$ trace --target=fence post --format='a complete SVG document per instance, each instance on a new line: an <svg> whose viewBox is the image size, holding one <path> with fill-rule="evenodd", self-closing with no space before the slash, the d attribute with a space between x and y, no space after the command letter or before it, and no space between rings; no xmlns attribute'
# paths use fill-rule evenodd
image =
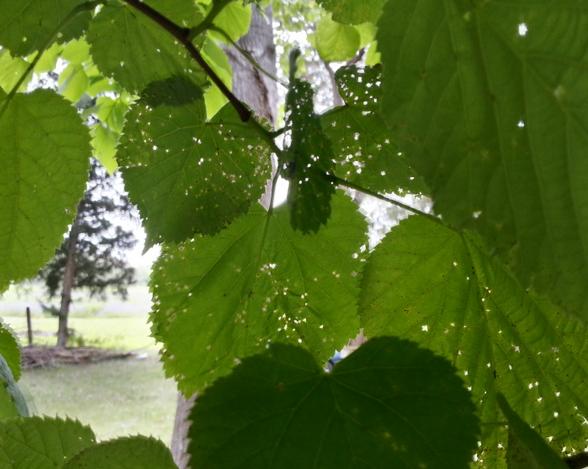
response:
<svg viewBox="0 0 588 469"><path fill-rule="evenodd" d="M29 346L33 346L33 337L31 319L31 312L29 307L27 305L26 309L27 325L27 330L28 342Z"/></svg>

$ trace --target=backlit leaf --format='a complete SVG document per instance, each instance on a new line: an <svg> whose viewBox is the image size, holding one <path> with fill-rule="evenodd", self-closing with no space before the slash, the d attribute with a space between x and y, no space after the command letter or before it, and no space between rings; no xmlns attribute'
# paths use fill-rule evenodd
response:
<svg viewBox="0 0 588 469"><path fill-rule="evenodd" d="M90 150L88 130L83 125L75 110L65 100L54 93L46 90L39 90L27 95L17 94L7 105L0 91L0 197L0 292L11 282L34 275L43 264L48 261L62 241L64 233L74 217L77 204L83 193L88 173Z"/></svg>
<svg viewBox="0 0 588 469"><path fill-rule="evenodd" d="M508 423L509 435L509 441L507 453L508 469L565 469L568 467L534 430L515 413L509 405L504 396L497 394L497 401L500 408Z"/></svg>
<svg viewBox="0 0 588 469"><path fill-rule="evenodd" d="M7 93L11 91L28 67L28 63L23 59L19 57L12 57L9 51L4 49L0 51L0 88L4 90ZM30 79L25 81L21 87L21 89L26 87Z"/></svg>
<svg viewBox="0 0 588 469"><path fill-rule="evenodd" d="M149 86L142 100L130 110L117 157L131 198L139 207L151 242L169 241L178 242L191 237L196 233L215 233L236 217L246 211L262 194L270 171L270 149L252 128L242 122L232 107L227 105L209 122L205 122L206 110L200 91L188 82L179 77Z"/></svg>
<svg viewBox="0 0 588 469"><path fill-rule="evenodd" d="M104 74L115 79L124 87L130 91L140 91L152 82L165 79L178 74L188 74L194 82L202 84L206 81L204 73L178 42L166 31L151 19L126 4L115 1L104 5L92 23L87 35L94 61ZM195 9L194 3L190 0L150 0L148 4L177 21L184 16L180 12L189 5Z"/></svg>
<svg viewBox="0 0 588 469"><path fill-rule="evenodd" d="M87 2L83 0L55 0L51 1L43 0L0 0L0 45L9 49L14 55L25 56L41 48L72 10ZM92 17L89 9L78 14L60 30L60 34L55 37L56 42L62 43L81 36Z"/></svg>
<svg viewBox="0 0 588 469"><path fill-rule="evenodd" d="M451 360L470 387L484 427L483 443L478 454L480 461L496 456L496 450L503 455L508 442L505 429L491 423L502 421L496 402L497 391L503 393L516 412L557 448L584 448L588 430L583 416L588 415L588 370L586 366L588 351L587 331L582 322L574 320L562 311L528 293L495 257L490 257L472 233L461 234L423 217L413 216L392 230L371 255L364 270L360 308L362 324L367 335L392 334L415 341Z"/></svg>
<svg viewBox="0 0 588 469"><path fill-rule="evenodd" d="M331 142L336 162L335 175L371 190L381 192L397 192L426 193L427 189L419 176L410 166L406 158L391 139L390 131L386 126L379 108L381 97L381 67L369 67L362 69L354 67L345 67L337 70L336 77L340 94L346 105L329 111L321 116L322 127Z"/></svg>
<svg viewBox="0 0 588 469"><path fill-rule="evenodd" d="M559 1L543 0L508 3L497 0L470 2L454 0L390 0L380 21L378 41L384 67L384 96L382 108L398 143L431 188L436 211L455 226L475 228L508 259L525 286L534 286L538 292L553 292L553 299L573 313L588 319L588 159L585 154L588 143L588 70L586 59L588 47L588 3L584 1Z"/></svg>
<svg viewBox="0 0 588 469"><path fill-rule="evenodd" d="M278 208L269 219L264 209L258 205L214 237L200 237L175 247L167 247L158 261L151 279L154 302L152 317L154 336L164 344L163 358L168 373L175 375L181 389L188 394L202 389L220 375L227 375L238 359L263 351L270 343L284 341L305 346L319 359L325 361L339 348L357 334L359 325L356 306L358 275L361 266L358 252L365 239L365 223L350 201L340 195L334 199L333 215L329 223L316 235L304 235L290 227L287 207Z"/></svg>
<svg viewBox="0 0 588 469"><path fill-rule="evenodd" d="M354 57L360 45L360 33L352 26L339 23L326 16L321 19L317 26L316 32L314 36L314 44L319 54L324 61L328 62L343 61L348 60Z"/></svg>
<svg viewBox="0 0 588 469"><path fill-rule="evenodd" d="M248 32L251 21L252 12L250 5L246 5L240 0L228 2L214 19L214 25L224 31L234 41L236 41ZM226 42L226 40L224 36L213 31L209 32L209 34L216 39Z"/></svg>

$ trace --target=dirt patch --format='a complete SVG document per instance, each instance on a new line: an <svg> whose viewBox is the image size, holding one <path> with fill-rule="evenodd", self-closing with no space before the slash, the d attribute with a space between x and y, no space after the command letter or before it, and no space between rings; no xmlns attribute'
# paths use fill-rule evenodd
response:
<svg viewBox="0 0 588 469"><path fill-rule="evenodd" d="M120 352L109 350L90 347L61 348L57 347L40 346L30 346L21 348L22 364L24 369L42 368L65 364L70 365L96 363L111 360L116 360L132 358L136 355L131 352Z"/></svg>

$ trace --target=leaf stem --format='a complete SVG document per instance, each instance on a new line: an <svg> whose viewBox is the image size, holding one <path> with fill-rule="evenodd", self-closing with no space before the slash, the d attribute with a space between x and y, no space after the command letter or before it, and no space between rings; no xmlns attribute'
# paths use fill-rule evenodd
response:
<svg viewBox="0 0 588 469"><path fill-rule="evenodd" d="M0 110L0 118L2 117L9 103L14 97L25 80L34 69L45 52L54 41L55 38L64 27L80 13L94 9L99 4L103 3L103 0L91 1L78 5L71 10L51 33L47 39L42 45L35 56L6 97Z"/></svg>
<svg viewBox="0 0 588 469"><path fill-rule="evenodd" d="M252 118L252 113L245 104L234 95L201 55L197 48L193 44L191 38L192 30L180 26L150 6L139 0L124 0L124 2L151 19L169 33L181 43L191 56L200 66L228 100L235 109L243 122L247 122Z"/></svg>
<svg viewBox="0 0 588 469"><path fill-rule="evenodd" d="M433 215L399 201L379 193L363 187L357 184L338 177L333 175L326 174L325 176L332 182L338 185L353 189L389 203L415 214L425 217L439 224L445 225L441 219Z"/></svg>

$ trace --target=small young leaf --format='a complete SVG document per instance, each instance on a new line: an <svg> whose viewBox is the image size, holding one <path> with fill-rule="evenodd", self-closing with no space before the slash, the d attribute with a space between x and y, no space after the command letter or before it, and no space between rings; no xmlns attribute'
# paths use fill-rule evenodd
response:
<svg viewBox="0 0 588 469"><path fill-rule="evenodd" d="M179 242L198 233L211 234L217 232L239 215L244 213L261 196L270 173L270 150L266 143L253 129L242 123L235 111L230 105L225 106L210 122L206 122L205 105L200 91L188 82L178 77L148 86L141 101L130 110L117 157L131 199L138 205L145 224L150 244L164 241Z"/></svg>
<svg viewBox="0 0 588 469"><path fill-rule="evenodd" d="M60 94L70 101L74 103L78 102L89 85L89 79L86 74L83 66L75 64L69 64L59 77L60 89L59 87Z"/></svg>
<svg viewBox="0 0 588 469"><path fill-rule="evenodd" d="M154 336L164 344L163 357L167 372L175 376L181 389L187 394L200 390L220 376L228 374L238 359L263 351L271 342L284 341L305 346L319 359L325 361L359 331L356 305L358 276L361 266L357 253L365 239L365 223L352 202L342 195L334 198L332 220L316 235L305 235L291 229L287 207L278 208L270 218L262 207L256 206L214 237L201 237L178 246L165 248L154 269L151 281L154 303L151 316Z"/></svg>
<svg viewBox="0 0 588 469"><path fill-rule="evenodd" d="M360 35L355 27L339 23L326 16L318 23L314 39L314 45L322 59L327 62L345 61L353 58L360 46Z"/></svg>
<svg viewBox="0 0 588 469"><path fill-rule="evenodd" d="M250 26L252 14L251 5L245 5L243 1L238 0L227 3L227 4L214 19L214 25L222 30L234 41L236 41L247 33ZM227 42L225 36L212 31L208 33L216 39L223 42Z"/></svg>
<svg viewBox="0 0 588 469"><path fill-rule="evenodd" d="M47 90L38 90L28 94L17 94L8 104L0 93L0 125L0 201L0 292L11 282L34 275L38 270L53 254L62 241L63 234L74 217L77 204L83 193L88 174L90 150L89 133L74 109L61 97Z"/></svg>
<svg viewBox="0 0 588 469"><path fill-rule="evenodd" d="M95 443L95 437L91 429L76 421L51 418L30 417L9 420L0 423L0 467L7 468L23 469L42 468L63 469L67 459Z"/></svg>
<svg viewBox="0 0 588 469"><path fill-rule="evenodd" d="M462 382L449 362L410 342L392 338L377 338L369 341L335 367L332 373L325 373L309 353L293 346L274 344L266 353L245 359L228 377L220 379L199 398L192 411L189 450L194 467L209 469L238 467L294 469L316 467L331 469L418 467L455 469L468 467L475 447L479 429L474 406Z"/></svg>
<svg viewBox="0 0 588 469"><path fill-rule="evenodd" d="M372 253L364 270L359 308L366 335L394 334L417 342L451 360L470 387L482 422L488 422L478 457L483 460L506 446L506 431L492 423L501 420L495 397L497 392L503 393L517 412L546 438L551 436L555 447L583 448L588 430L582 423L584 415L588 415L588 371L584 363L588 352L587 332L585 325L526 291L497 259L489 255L472 233L461 234L424 217L414 216L394 228Z"/></svg>
<svg viewBox="0 0 588 469"><path fill-rule="evenodd" d="M508 422L509 434L509 440L507 454L507 463L509 469L566 469L567 466L537 433L513 411L502 394L498 394L496 397L498 405Z"/></svg>
<svg viewBox="0 0 588 469"><path fill-rule="evenodd" d="M4 90L6 93L10 92L19 80L26 70L29 64L23 59L19 57L12 57L9 51L5 49L0 50L0 89ZM26 89L26 87L30 81L30 76L29 79L24 82L19 91Z"/></svg>
<svg viewBox="0 0 588 469"><path fill-rule="evenodd" d="M145 469L149 468L158 469L178 469L174 463L169 449L159 440L138 436L136 437L127 437L103 442L97 445L91 446L78 453L66 463L63 469Z"/></svg>
<svg viewBox="0 0 588 469"><path fill-rule="evenodd" d="M105 127L99 124L95 124L91 129L93 156L98 159L108 172L109 174L113 174L118 167L115 156L119 136Z"/></svg>

